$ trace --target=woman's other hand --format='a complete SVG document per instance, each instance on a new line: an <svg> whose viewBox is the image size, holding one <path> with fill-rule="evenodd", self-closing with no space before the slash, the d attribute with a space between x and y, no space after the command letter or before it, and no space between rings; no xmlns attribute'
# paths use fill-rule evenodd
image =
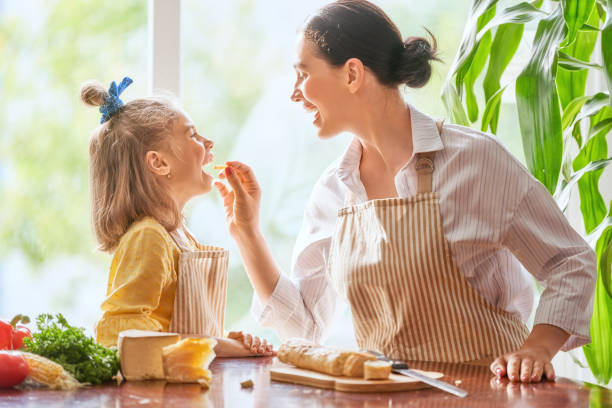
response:
<svg viewBox="0 0 612 408"><path fill-rule="evenodd" d="M246 233L257 231L259 227L259 210L261 195L261 190L254 174L250 167L238 161L231 161L226 163L227 167L219 176L222 179L226 179L231 187L231 191L222 182L215 182L215 186L218 190L223 198L226 220L231 235L235 237L241 233Z"/></svg>

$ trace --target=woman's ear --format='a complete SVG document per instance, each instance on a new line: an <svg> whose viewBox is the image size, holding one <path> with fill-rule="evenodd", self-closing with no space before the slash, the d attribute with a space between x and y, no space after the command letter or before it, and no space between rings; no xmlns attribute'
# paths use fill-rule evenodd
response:
<svg viewBox="0 0 612 408"><path fill-rule="evenodd" d="M364 82L365 68L361 60L357 58L350 58L345 62L344 67L346 74L346 84L349 92L354 93L360 89Z"/></svg>
<svg viewBox="0 0 612 408"><path fill-rule="evenodd" d="M160 176L168 176L170 173L170 167L167 161L160 152L156 151L148 151L145 156L145 161L148 168L153 174Z"/></svg>

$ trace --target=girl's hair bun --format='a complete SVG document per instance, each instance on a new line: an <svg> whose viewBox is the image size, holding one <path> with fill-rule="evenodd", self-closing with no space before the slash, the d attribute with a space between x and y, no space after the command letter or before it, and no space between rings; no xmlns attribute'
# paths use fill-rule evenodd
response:
<svg viewBox="0 0 612 408"><path fill-rule="evenodd" d="M86 104L90 106L102 106L108 97L109 95L105 88L97 81L92 80L84 83L81 87L80 92L81 100Z"/></svg>

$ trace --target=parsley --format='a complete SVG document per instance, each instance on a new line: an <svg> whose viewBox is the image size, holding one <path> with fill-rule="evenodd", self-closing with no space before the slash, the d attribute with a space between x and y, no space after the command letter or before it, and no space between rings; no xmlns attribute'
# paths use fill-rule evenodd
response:
<svg viewBox="0 0 612 408"><path fill-rule="evenodd" d="M81 383L99 384L110 380L118 372L120 364L116 351L97 344L92 338L85 335L83 329L70 326L64 317L60 314L56 315L57 323L51 314L42 314L37 317L36 322L38 331L34 333L32 339L24 339L25 350L45 357L60 364Z"/></svg>

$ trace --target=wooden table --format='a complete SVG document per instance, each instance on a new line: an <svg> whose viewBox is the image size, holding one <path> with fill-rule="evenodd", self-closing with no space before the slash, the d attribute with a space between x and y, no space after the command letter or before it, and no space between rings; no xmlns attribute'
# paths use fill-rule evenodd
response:
<svg viewBox="0 0 612 408"><path fill-rule="evenodd" d="M547 382L536 384L511 384L507 380L497 381L486 367L454 364L413 363L412 367L445 373L445 380L449 382L461 381L460 386L471 394L466 398L462 399L431 388L412 392L371 394L344 393L270 381L269 370L273 358L218 359L212 363L213 383L210 390L204 392L198 385L182 384L166 384L162 382L125 382L119 386L115 384L89 387L71 392L40 390L0 390L0 407L102 407L107 408L150 407L169 407L173 408L194 407L363 407L371 408L384 407L539 407L603 407L612 406L612 390L595 385L560 378L555 382ZM251 378L255 387L248 389L241 389L240 382Z"/></svg>

